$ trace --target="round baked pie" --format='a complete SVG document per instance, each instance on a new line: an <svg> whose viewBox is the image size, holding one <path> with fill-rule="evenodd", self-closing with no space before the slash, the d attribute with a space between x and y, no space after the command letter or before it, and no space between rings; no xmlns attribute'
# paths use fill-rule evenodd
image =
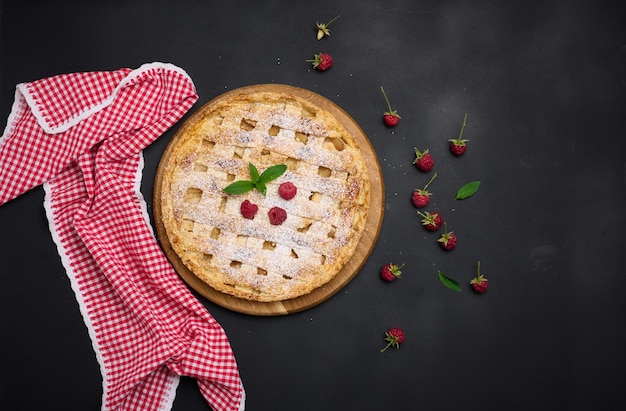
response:
<svg viewBox="0 0 626 411"><path fill-rule="evenodd" d="M261 91L235 94L208 103L190 117L177 132L168 149L169 155L162 164L161 208L162 222L172 248L185 266L201 280L217 291L240 298L261 302L281 301L305 295L333 279L353 254L364 231L370 202L370 182L364 158L354 138L333 115L307 100L287 92ZM279 165L287 166L283 174L265 184L265 194L259 185L243 193L226 193L225 188L235 182L256 180L253 169L260 173ZM278 187L287 182L292 198L281 198ZM276 210L281 210L284 221L273 219ZM256 211L251 218L250 205Z"/></svg>

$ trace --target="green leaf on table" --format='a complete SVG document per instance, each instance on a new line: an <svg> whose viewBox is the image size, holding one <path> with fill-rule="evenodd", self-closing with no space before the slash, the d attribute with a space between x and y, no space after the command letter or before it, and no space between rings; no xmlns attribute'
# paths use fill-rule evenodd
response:
<svg viewBox="0 0 626 411"><path fill-rule="evenodd" d="M457 191L456 195L456 199L459 200L465 199L469 197L470 197L476 193L480 185L480 181L474 181L466 184Z"/></svg>
<svg viewBox="0 0 626 411"><path fill-rule="evenodd" d="M441 283L448 288L454 291L461 292L461 288L458 282L448 277L442 272L438 270L438 276Z"/></svg>

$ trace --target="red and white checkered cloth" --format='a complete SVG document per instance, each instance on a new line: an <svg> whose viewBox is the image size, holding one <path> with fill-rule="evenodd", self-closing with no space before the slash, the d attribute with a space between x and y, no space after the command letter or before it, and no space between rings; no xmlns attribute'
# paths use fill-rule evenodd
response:
<svg viewBox="0 0 626 411"><path fill-rule="evenodd" d="M103 377L102 410L169 410L172 406L180 376L197 378L199 389L214 410L244 410L245 394L234 355L223 329L180 280L161 250L150 227L144 200L139 190L143 163L142 150L180 119L198 99L193 82L183 70L170 64L151 63L134 70L66 74L18 85L14 104L4 133L0 140L0 205L43 183L46 194L45 206L53 235L91 337Z"/></svg>

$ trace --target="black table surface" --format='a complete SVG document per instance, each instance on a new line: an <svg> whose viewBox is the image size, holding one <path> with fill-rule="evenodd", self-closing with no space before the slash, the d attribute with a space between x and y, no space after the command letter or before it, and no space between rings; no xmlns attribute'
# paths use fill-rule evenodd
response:
<svg viewBox="0 0 626 411"><path fill-rule="evenodd" d="M340 292L318 306L288 316L260 317L231 312L199 297L227 333L236 356L247 395L247 410L488 410L618 409L626 405L622 390L626 381L625 273L623 236L626 181L626 17L620 2L586 1L299 1L64 1L5 0L0 3L0 129L5 127L17 84L68 72L111 70L159 61L181 66L193 79L200 97L193 109L226 91L253 84L280 83L308 89L332 100L352 116L368 136L379 158L385 185L385 214L379 238L363 269ZM50 235L43 207L43 189L38 187L0 207L0 410L97 410L101 407L102 377L73 292ZM429 189L434 195L428 210L440 212L460 239L456 249L445 253L423 227L409 197L431 177L413 167L414 147L428 148L435 158L438 177ZM160 157L176 126L146 149L142 189L151 209L152 185ZM173 410L209 410L192 379L182 378ZM468 113L464 137L470 140L466 155L456 158L448 151L447 140L458 136L464 113ZM380 353L386 328L402 327L408 336L403 346ZM386 104L380 90L382 84L402 119L395 129L381 123ZM400 281L382 283L377 272L387 262L405 263ZM479 260L491 287L480 296L468 287ZM306 60L321 52L332 54L336 64L328 72L316 72ZM454 200L458 187L474 180L482 181L477 194L465 200ZM315 24L336 17L329 37L317 42ZM445 288L437 276L438 270L462 284L461 293Z"/></svg>

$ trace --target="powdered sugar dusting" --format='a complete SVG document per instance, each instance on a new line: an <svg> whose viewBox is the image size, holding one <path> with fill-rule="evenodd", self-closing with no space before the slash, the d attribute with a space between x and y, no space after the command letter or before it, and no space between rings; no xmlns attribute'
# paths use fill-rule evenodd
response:
<svg viewBox="0 0 626 411"><path fill-rule="evenodd" d="M289 298L305 293L330 280L352 253L358 242L365 218L369 184L363 159L353 139L329 114L292 96L260 93L256 95L244 95L208 114L185 139L180 140L168 167L163 204L164 221L169 235L174 238L173 247L193 271L204 271L199 276L220 290L260 301ZM260 172L275 164L286 164L289 168L281 177L267 184L267 194L263 195L255 190L239 195L226 195L222 189L234 181L250 179L248 163L254 164ZM280 207L287 212L287 219L281 226L270 225L267 213L272 207ZM278 195L278 186L287 180L299 188L294 199L286 200ZM242 218L239 206L246 199L260 208L253 220Z"/></svg>

